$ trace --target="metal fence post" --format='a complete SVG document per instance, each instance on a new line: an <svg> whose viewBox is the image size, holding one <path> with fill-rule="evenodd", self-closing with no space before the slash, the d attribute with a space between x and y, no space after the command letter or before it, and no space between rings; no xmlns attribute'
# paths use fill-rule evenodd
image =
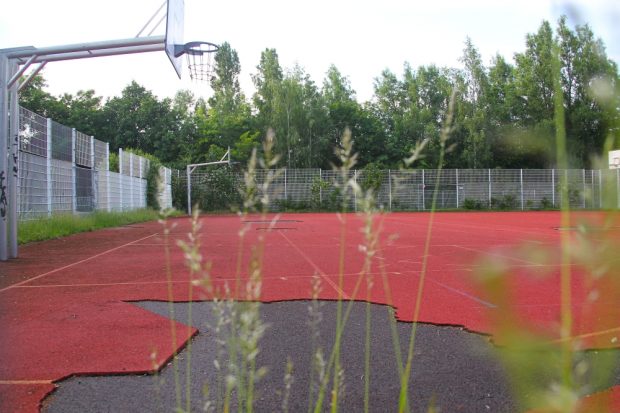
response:
<svg viewBox="0 0 620 413"><path fill-rule="evenodd" d="M47 204L48 216L52 215L53 206L52 201L52 119L47 117L47 140L46 144L47 148L46 165L46 177L47 199Z"/></svg>
<svg viewBox="0 0 620 413"><path fill-rule="evenodd" d="M91 166L91 200L92 208L94 211L97 207L97 194L98 192L96 187L97 183L95 177L96 172L95 163L95 149L94 136L90 136L90 144Z"/></svg>
<svg viewBox="0 0 620 413"><path fill-rule="evenodd" d="M187 203L188 215L190 216L192 215L191 196L191 173L189 165L186 167L187 187Z"/></svg>
<svg viewBox="0 0 620 413"><path fill-rule="evenodd" d="M130 194L130 198L129 209L132 210L135 208L134 201L134 181L133 160L133 153L129 152L129 172Z"/></svg>
<svg viewBox="0 0 620 413"><path fill-rule="evenodd" d="M354 195L354 211L357 212L357 192L354 187L353 191ZM356 185L357 183L357 170L354 170L354 181ZM346 193L346 188L345 191Z"/></svg>
<svg viewBox="0 0 620 413"><path fill-rule="evenodd" d="M319 168L319 205L322 207L322 170L323 169Z"/></svg>
<svg viewBox="0 0 620 413"><path fill-rule="evenodd" d="M617 191L617 206L620 210L620 168L618 169L616 169Z"/></svg>
<svg viewBox="0 0 620 413"><path fill-rule="evenodd" d="M456 169L454 171L456 175L456 207L458 210L459 204L459 171L460 170Z"/></svg>
<svg viewBox="0 0 620 413"><path fill-rule="evenodd" d="M121 211L125 210L124 209L124 204L123 175L122 170L123 172L123 149L119 147L118 158L119 180L119 189L120 193L119 200L119 206Z"/></svg>
<svg viewBox="0 0 620 413"><path fill-rule="evenodd" d="M144 203L145 204L144 200L143 185L142 178L143 180L143 159L140 155L139 158L139 180L140 178L139 185L139 207L143 207Z"/></svg>
<svg viewBox="0 0 620 413"><path fill-rule="evenodd" d="M551 191L552 189L552 205L554 208L556 204L555 199L555 169L552 169L552 181L551 179L552 186Z"/></svg>
<svg viewBox="0 0 620 413"><path fill-rule="evenodd" d="M106 143L106 195L107 209L109 212L113 210L112 209L110 194L110 184L109 151L109 143L110 142Z"/></svg>
<svg viewBox="0 0 620 413"><path fill-rule="evenodd" d="M77 198L76 175L76 136L77 132L75 128L72 128L71 140L72 140L71 144L72 168L72 209L73 213L77 213Z"/></svg>
<svg viewBox="0 0 620 413"><path fill-rule="evenodd" d="M284 197L285 201L288 200L287 185L287 168L285 168L284 171Z"/></svg>
<svg viewBox="0 0 620 413"><path fill-rule="evenodd" d="M583 209L587 208L586 207L586 195L587 191L586 186L586 176L585 169L582 169L583 190Z"/></svg>
<svg viewBox="0 0 620 413"><path fill-rule="evenodd" d="M524 210L524 196L523 177L523 169L520 169L520 186L521 204L521 210Z"/></svg>
<svg viewBox="0 0 620 413"><path fill-rule="evenodd" d="M492 208L492 185L491 174L491 170L489 167L488 172L488 200L489 208Z"/></svg>
<svg viewBox="0 0 620 413"><path fill-rule="evenodd" d="M425 171L426 170L422 169L422 210L424 210L426 209L425 200Z"/></svg>
<svg viewBox="0 0 620 413"><path fill-rule="evenodd" d="M392 170L388 169L388 179L389 203L389 210L392 211L392 188L391 171Z"/></svg>
<svg viewBox="0 0 620 413"><path fill-rule="evenodd" d="M602 171L600 168L596 174L598 177L598 208L602 210L604 202L603 196Z"/></svg>

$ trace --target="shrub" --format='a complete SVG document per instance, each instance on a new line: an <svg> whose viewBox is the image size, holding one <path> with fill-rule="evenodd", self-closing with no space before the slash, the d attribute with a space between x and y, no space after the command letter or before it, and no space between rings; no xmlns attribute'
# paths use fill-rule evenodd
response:
<svg viewBox="0 0 620 413"><path fill-rule="evenodd" d="M462 208L469 210L482 210L486 208L485 204L482 201L475 199L466 198L463 202L462 204Z"/></svg>

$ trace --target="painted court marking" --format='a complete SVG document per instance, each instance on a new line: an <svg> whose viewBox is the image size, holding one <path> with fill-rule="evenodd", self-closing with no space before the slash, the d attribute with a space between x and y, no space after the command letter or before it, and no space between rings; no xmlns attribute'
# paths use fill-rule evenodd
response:
<svg viewBox="0 0 620 413"><path fill-rule="evenodd" d="M329 285L333 287L338 294L343 298L349 300L351 297L339 288L337 284L336 284L313 262L311 258L307 255L295 244L286 236L284 232L279 232L280 235L303 257L320 275Z"/></svg>
<svg viewBox="0 0 620 413"><path fill-rule="evenodd" d="M52 380L0 380L0 385L23 385L42 384L52 384L55 382Z"/></svg>
<svg viewBox="0 0 620 413"><path fill-rule="evenodd" d="M39 279L43 277L89 261L96 258L117 250L152 237L159 233L155 233L148 236L130 242L113 248L78 261L50 271L9 286L2 289L0 289L0 293L10 289L15 288L21 287L30 282Z"/></svg>

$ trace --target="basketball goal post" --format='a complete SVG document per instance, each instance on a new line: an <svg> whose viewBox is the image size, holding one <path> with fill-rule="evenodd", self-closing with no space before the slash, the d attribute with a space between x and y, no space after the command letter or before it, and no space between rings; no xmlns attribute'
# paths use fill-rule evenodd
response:
<svg viewBox="0 0 620 413"><path fill-rule="evenodd" d="M18 257L17 236L18 218L19 140L19 101L18 92L47 64L52 62L130 54L165 51L180 79L183 57L186 56L191 80L210 81L215 53L219 46L208 42L196 41L183 43L184 23L184 0L166 0L158 12L166 5L166 34L162 36L152 36L38 48L31 46L0 49L0 261ZM33 68L30 74L20 82L26 71Z"/></svg>
<svg viewBox="0 0 620 413"><path fill-rule="evenodd" d="M199 167L209 166L214 165L226 164L231 165L230 150L230 146L226 152L219 161L208 162L204 163L192 164L187 165L186 169L187 187L187 203L188 215L192 216L192 208L191 185L191 176L195 169Z"/></svg>

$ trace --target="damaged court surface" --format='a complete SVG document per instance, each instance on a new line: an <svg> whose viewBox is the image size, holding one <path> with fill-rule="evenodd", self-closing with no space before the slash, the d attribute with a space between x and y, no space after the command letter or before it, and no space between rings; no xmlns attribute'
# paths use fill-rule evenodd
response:
<svg viewBox="0 0 620 413"><path fill-rule="evenodd" d="M161 224L153 222L105 230L22 246L19 259L1 264L0 291L0 412L68 411L59 408L71 392L68 386L82 379L129 380L165 367L173 354L171 323L162 304L172 296L178 307L188 300L208 302L211 297L199 285L191 290L183 253L176 245L177 240L187 239L191 221L185 217L169 220L170 234L166 238ZM490 355L496 345L504 346L508 337L497 322L510 309L518 326L544 335L550 342L560 340L560 237L568 231L574 240L579 219L588 219L597 229L602 217L593 213L576 214L570 227L561 228L559 212L511 212L503 213L435 213L419 315L421 352L417 374L436 381L423 392L412 391L412 404L425 408L433 393L453 389L455 394L471 393L465 382L488 385L502 371L489 355L471 354L462 343L478 342ZM410 331L424 262L424 249L430 213L395 213L376 216L375 223L382 230L371 270L372 288L367 291L366 275L359 276L364 264L362 222L356 214L285 214L275 217L246 217L243 224L238 216L203 216L201 238L203 258L212 262L211 275L214 286L235 285L239 263L241 279L247 279L249 252L260 236L265 236L261 299L267 322L273 325L260 349L265 361L287 358L282 352L299 348L271 346L303 324L315 277L320 281L324 314L332 316L334 299L369 301L373 304L373 354L379 357L375 362L387 370L377 373L375 384L391 383L386 376L396 375L391 337L378 331L386 325L387 305L392 307L400 329ZM620 322L618 285L606 284L605 279L592 280L584 266L572 265L573 340L586 349L613 351L619 346ZM480 269L490 261L504 268L508 294L500 302L476 281ZM174 327L179 351L188 343L201 340L208 355L210 331L198 317L190 327L180 317ZM505 388L498 384L480 390L482 406L495 406L493 411L509 411L514 408ZM364 309L355 304L351 323L346 328L351 347L361 339L360 364L363 359ZM597 390L588 400L605 400L610 408L620 408L619 376L616 370L608 386ZM114 381L106 387L94 381L89 387L105 389L109 399L119 398L113 389L130 388ZM282 383L281 367L275 367L264 383L267 389ZM101 403L82 387L82 409ZM299 383L303 383L304 350L296 354ZM329 348L331 325L328 316L321 331ZM359 379L352 366L350 395L354 397ZM455 400L436 400L447 409L456 409ZM606 236L620 240L617 223ZM344 266L340 265L340 244L345 239ZM293 398L291 406L306 406L307 400ZM591 304L592 290L603 292L595 304ZM240 244L239 229L247 228L239 258ZM473 405L462 402L462 411L470 411ZM392 392L375 394L382 397L393 399ZM406 342L408 333L403 330L401 341ZM166 259L166 242L171 255ZM548 250L543 259L538 252Z"/></svg>

